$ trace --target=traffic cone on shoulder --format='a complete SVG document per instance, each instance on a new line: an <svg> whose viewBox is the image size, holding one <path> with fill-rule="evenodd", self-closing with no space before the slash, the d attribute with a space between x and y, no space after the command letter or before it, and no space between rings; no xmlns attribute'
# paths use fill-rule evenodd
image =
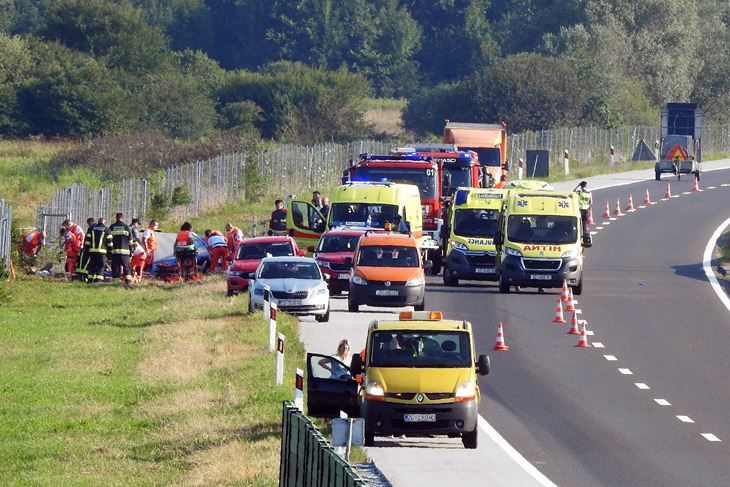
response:
<svg viewBox="0 0 730 487"><path fill-rule="evenodd" d="M593 219L592 212L592 207L589 207L587 217L586 224L589 225L594 225L595 223Z"/></svg>
<svg viewBox="0 0 730 487"><path fill-rule="evenodd" d="M620 198L617 198L615 209L613 215L616 216L623 216L623 214L621 210L621 207Z"/></svg>
<svg viewBox="0 0 730 487"><path fill-rule="evenodd" d="M694 184L692 191L694 192L698 192L700 191L699 186L699 178L697 177L695 177Z"/></svg>
<svg viewBox="0 0 730 487"><path fill-rule="evenodd" d="M571 326L567 333L568 334L579 334L577 315L574 310L570 323Z"/></svg>
<svg viewBox="0 0 730 487"><path fill-rule="evenodd" d="M605 203L603 218L610 218L611 216L610 212L609 203L607 200Z"/></svg>
<svg viewBox="0 0 730 487"><path fill-rule="evenodd" d="M572 290L570 287L568 293L569 296L565 310L571 312L575 311L575 302Z"/></svg>
<svg viewBox="0 0 730 487"><path fill-rule="evenodd" d="M672 197L671 192L671 188L670 183L667 183L666 190L665 194L663 199L666 200L671 198Z"/></svg>
<svg viewBox="0 0 730 487"><path fill-rule="evenodd" d="M552 322L553 323L566 323L566 320L564 319L563 312L562 303L560 298L558 298L557 301L557 305L555 311L555 316Z"/></svg>
<svg viewBox="0 0 730 487"><path fill-rule="evenodd" d="M629 194L628 203L627 207L626 208L626 212L634 212L635 210L632 194Z"/></svg>
<svg viewBox="0 0 730 487"><path fill-rule="evenodd" d="M574 346L578 347L585 348L591 347L591 346L588 342L586 330L586 323L587 322L583 321L581 323L581 327L579 340L577 344Z"/></svg>
<svg viewBox="0 0 730 487"><path fill-rule="evenodd" d="M503 333L503 326L502 322L499 322L496 340L493 350L504 351L508 350L508 346L506 346Z"/></svg>
<svg viewBox="0 0 730 487"><path fill-rule="evenodd" d="M643 204L651 204L651 200L648 188L647 188L645 192L644 201L643 199Z"/></svg>
<svg viewBox="0 0 730 487"><path fill-rule="evenodd" d="M568 286L567 279L564 279L562 289L561 296L560 300L563 302L568 302L570 299L569 287Z"/></svg>

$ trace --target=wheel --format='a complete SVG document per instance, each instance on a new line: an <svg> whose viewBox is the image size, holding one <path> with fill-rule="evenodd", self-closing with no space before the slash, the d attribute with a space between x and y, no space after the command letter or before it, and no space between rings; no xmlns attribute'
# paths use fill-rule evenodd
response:
<svg viewBox="0 0 730 487"><path fill-rule="evenodd" d="M657 171L655 171L655 178L658 182L661 178L661 172Z"/></svg>
<svg viewBox="0 0 730 487"><path fill-rule="evenodd" d="M364 446L369 447L375 446L374 445L374 438L375 436L373 431L369 430L366 429L364 433Z"/></svg>
<svg viewBox="0 0 730 487"><path fill-rule="evenodd" d="M437 275L441 272L442 264L442 257L439 250L439 251L435 252L433 257L432 264L431 275Z"/></svg>
<svg viewBox="0 0 730 487"><path fill-rule="evenodd" d="M315 318L317 322L328 322L330 317L330 311L329 307L327 311L325 314L321 315L315 315Z"/></svg>
<svg viewBox="0 0 730 487"><path fill-rule="evenodd" d="M350 299L348 297L348 311L351 312L359 312L359 305L355 303Z"/></svg>
<svg viewBox="0 0 730 487"><path fill-rule="evenodd" d="M473 431L462 434L462 440L463 444L466 449L476 449L478 444L478 430L476 427Z"/></svg>
<svg viewBox="0 0 730 487"><path fill-rule="evenodd" d="M424 298L421 302L421 303L414 305L414 310L417 311L424 311L425 309L425 296Z"/></svg>
<svg viewBox="0 0 730 487"><path fill-rule="evenodd" d="M576 295L581 295L582 293L583 284L582 281L582 276L581 278L577 285L572 288L573 290L573 294Z"/></svg>
<svg viewBox="0 0 730 487"><path fill-rule="evenodd" d="M453 272L450 272L447 266L443 268L443 281L446 286L458 286L459 282L459 281L458 277L455 277Z"/></svg>
<svg viewBox="0 0 730 487"><path fill-rule="evenodd" d="M510 293L510 286L506 279L505 279L503 275L499 275L499 292L505 294Z"/></svg>

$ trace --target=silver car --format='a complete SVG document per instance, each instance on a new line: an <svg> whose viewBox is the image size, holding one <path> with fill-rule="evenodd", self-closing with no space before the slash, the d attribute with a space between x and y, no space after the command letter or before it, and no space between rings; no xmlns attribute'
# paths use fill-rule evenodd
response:
<svg viewBox="0 0 730 487"><path fill-rule="evenodd" d="M249 284L249 313L263 308L264 292L264 285L270 286L272 302L276 302L278 310L297 315L313 315L319 323L329 321L330 310L329 305L329 290L323 275L314 259L294 256L263 258L253 277Z"/></svg>

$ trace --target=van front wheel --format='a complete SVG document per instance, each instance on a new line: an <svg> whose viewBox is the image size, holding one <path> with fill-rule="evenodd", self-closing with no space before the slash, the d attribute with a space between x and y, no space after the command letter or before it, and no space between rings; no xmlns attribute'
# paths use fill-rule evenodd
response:
<svg viewBox="0 0 730 487"><path fill-rule="evenodd" d="M473 431L462 434L462 440L463 444L466 449L476 449L478 445L478 430L476 427Z"/></svg>

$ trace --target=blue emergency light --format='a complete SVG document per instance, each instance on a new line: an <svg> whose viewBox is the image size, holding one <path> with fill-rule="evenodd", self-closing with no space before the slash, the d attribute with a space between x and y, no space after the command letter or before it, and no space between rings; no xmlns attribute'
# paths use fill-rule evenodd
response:
<svg viewBox="0 0 730 487"><path fill-rule="evenodd" d="M398 155L370 155L366 153L360 155L360 161L408 161L423 162L427 162L432 160L432 156L424 156L416 154Z"/></svg>

